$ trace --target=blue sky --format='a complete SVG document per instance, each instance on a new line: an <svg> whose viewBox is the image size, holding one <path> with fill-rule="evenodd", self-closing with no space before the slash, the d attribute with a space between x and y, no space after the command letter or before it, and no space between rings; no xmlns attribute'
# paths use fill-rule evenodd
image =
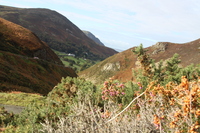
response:
<svg viewBox="0 0 200 133"><path fill-rule="evenodd" d="M183 43L192 41L200 38L200 0L0 0L0 4L10 6L26 8L47 8L53 10L55 10L65 16L77 26L82 30L87 30L91 32L101 40L106 46L117 49L125 50L132 47L137 46L142 43L144 47L148 47L153 45L157 42L166 42Z"/></svg>

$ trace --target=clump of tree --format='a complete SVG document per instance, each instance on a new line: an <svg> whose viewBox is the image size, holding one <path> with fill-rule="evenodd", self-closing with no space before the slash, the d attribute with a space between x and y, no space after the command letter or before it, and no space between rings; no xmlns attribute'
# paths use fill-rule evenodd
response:
<svg viewBox="0 0 200 133"><path fill-rule="evenodd" d="M133 53L137 55L137 59L141 65L141 69L135 70L133 72L135 78L136 76L136 81L138 81L142 82L143 86L146 86L150 83L148 82L154 81L154 83L158 84L165 85L169 82L172 82L178 84L181 82L180 79L181 76L186 76L186 78L190 80L197 79L200 74L200 70L192 64L184 68L179 65L181 62L177 53L174 54L173 57L165 61L162 60L156 63L155 60L153 60L147 52L148 51L144 49L142 44L139 44L141 45L137 47L133 50Z"/></svg>

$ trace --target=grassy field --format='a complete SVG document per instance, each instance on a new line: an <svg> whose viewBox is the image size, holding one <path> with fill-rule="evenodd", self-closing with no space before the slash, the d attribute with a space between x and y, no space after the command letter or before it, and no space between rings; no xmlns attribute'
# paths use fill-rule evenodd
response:
<svg viewBox="0 0 200 133"><path fill-rule="evenodd" d="M61 60L63 64L67 67L70 67L74 69L75 70L77 71L75 72L79 72L97 63L98 62L100 61L93 61L85 58L81 58L72 56L69 56L67 53L61 52L54 50L53 50L58 56Z"/></svg>
<svg viewBox="0 0 200 133"><path fill-rule="evenodd" d="M23 106L25 107L26 106L33 102L42 103L44 99L44 97L38 94L23 93L21 92L13 92L9 93L0 93L0 104L12 105Z"/></svg>

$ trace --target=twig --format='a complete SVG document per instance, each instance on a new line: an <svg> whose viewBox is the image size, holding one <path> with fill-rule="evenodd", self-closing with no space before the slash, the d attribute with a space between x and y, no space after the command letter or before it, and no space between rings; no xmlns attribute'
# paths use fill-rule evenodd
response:
<svg viewBox="0 0 200 133"><path fill-rule="evenodd" d="M131 101L127 106L127 107L122 110L122 111L112 118L105 123L107 123L111 121L121 114L122 113L128 108L130 107L130 106L133 102L144 94L145 94L146 91L145 91Z"/></svg>

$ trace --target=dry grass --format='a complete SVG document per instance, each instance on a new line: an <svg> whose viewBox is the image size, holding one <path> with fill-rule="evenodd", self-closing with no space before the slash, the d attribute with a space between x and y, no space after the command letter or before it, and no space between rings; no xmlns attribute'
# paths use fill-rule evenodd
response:
<svg viewBox="0 0 200 133"><path fill-rule="evenodd" d="M76 133L86 132L91 133L95 132L96 133L109 133L114 132L118 133L127 132L139 132L143 133L152 132L156 132L154 125L150 122L154 119L152 117L144 113L144 115L143 115L139 118L137 114L132 112L133 111L128 111L115 119L111 121L108 121L113 117L119 112L119 108L114 103L110 103L105 106L103 110L99 108L93 106L89 103L85 103L81 102L75 106L74 105L72 109L74 115L69 116L65 118L60 118L58 123L56 123L56 127L51 121L45 120L45 123L42 123L43 127L43 128L42 132L55 133L73 132ZM146 112L147 114L146 110L141 112Z"/></svg>

